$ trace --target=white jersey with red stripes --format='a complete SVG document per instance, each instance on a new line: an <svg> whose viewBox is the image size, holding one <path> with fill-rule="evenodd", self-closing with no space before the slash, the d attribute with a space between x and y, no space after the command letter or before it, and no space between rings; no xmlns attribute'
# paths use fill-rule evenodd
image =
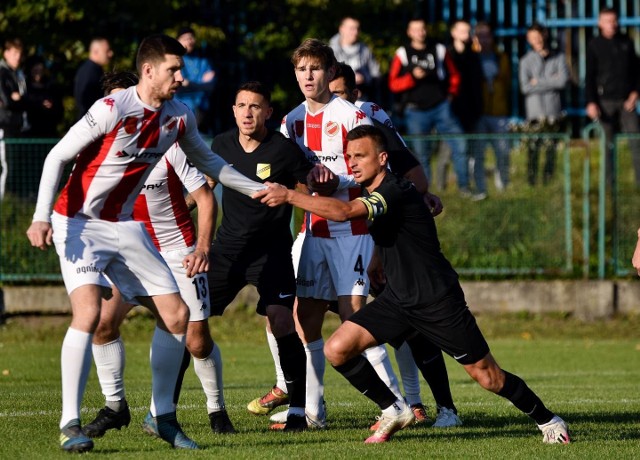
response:
<svg viewBox="0 0 640 460"><path fill-rule="evenodd" d="M361 101L359 100L355 102L356 107L363 111L370 119L375 120L388 127L394 130L398 134L398 138L406 148L406 144L404 140L399 134L392 121L388 114L380 106L373 102L367 101Z"/></svg>
<svg viewBox="0 0 640 460"><path fill-rule="evenodd" d="M152 170L135 202L133 214L134 219L145 223L146 228L150 235L155 246L160 252L193 246L196 242L196 230L184 198L184 189L191 193L206 184L206 178L194 166L189 163L184 153L175 143Z"/></svg>
<svg viewBox="0 0 640 460"><path fill-rule="evenodd" d="M183 103L168 99L158 109L141 102L134 86L97 101L80 121L75 124L64 137L51 151L45 162L33 221L50 221L50 212L64 166L75 158L75 167L54 208L55 212L71 218L98 219L115 222L131 220L135 200L152 169L170 147L177 141L189 159L196 167L216 180L249 195L265 187L261 184L250 180L236 171L217 155L213 154L198 133L194 116Z"/></svg>
<svg viewBox="0 0 640 460"><path fill-rule="evenodd" d="M281 132L299 145L312 163L321 163L330 169L334 174L342 176L351 175L351 171L345 154L347 145L346 136L349 131L357 126L372 123L365 113L349 102L333 95L331 100L315 113L311 113L306 102L302 103L283 118L281 128ZM318 237L331 237L368 234L366 220L355 220L348 222L334 222L307 212L305 216L305 230ZM361 193L360 186L338 189L332 196L343 201L349 201L358 197Z"/></svg>

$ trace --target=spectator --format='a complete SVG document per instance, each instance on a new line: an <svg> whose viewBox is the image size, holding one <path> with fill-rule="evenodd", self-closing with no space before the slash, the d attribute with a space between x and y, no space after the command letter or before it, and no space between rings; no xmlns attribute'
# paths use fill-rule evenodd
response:
<svg viewBox="0 0 640 460"><path fill-rule="evenodd" d="M196 116L198 128L204 131L205 127L203 121L210 107L209 100L214 88L215 82L215 73L209 60L200 53L196 48L195 31L189 27L183 27L178 31L177 40L186 48L186 53L183 57L184 65L181 70L184 80L181 87L178 91L177 98L188 106Z"/></svg>
<svg viewBox="0 0 640 460"><path fill-rule="evenodd" d="M460 75L444 45L431 41L427 41L427 29L424 19L413 19L408 23L407 34L410 40L408 44L397 49L392 61L389 76L389 87L392 92L400 95L404 109L407 131L411 135L428 135L434 128L441 134L462 134L462 129L451 111L450 102L459 93ZM465 140L460 138L453 138L445 140L451 146L453 163L460 192L465 196L471 196L468 187L468 169ZM423 164L427 178L431 180L430 152L423 140L415 140L414 151Z"/></svg>
<svg viewBox="0 0 640 460"><path fill-rule="evenodd" d="M0 129L4 130L4 137L16 137L20 135L28 128L26 110L27 102L26 97L27 87L24 73L20 68L21 61L23 54L23 42L18 38L6 40L4 46L3 57L0 61Z"/></svg>
<svg viewBox="0 0 640 460"><path fill-rule="evenodd" d="M377 81L380 76L380 69L379 64L375 59L370 48L366 44L359 40L360 24L358 20L351 17L344 17L341 22L338 33L331 38L329 44L333 50L337 61L346 63L355 71L357 88L360 90L360 100L367 100L369 97L376 98Z"/></svg>
<svg viewBox="0 0 640 460"><path fill-rule="evenodd" d="M450 33L452 38L452 43L449 48L449 52L460 75L460 88L458 96L453 99L451 105L453 113L458 119L465 133L471 133L475 132L482 113L482 81L478 76L482 75L482 67L477 48L472 42L471 25L466 20L457 20L451 27ZM484 148L472 148L477 146L477 142L470 142L470 154L473 166L473 176L475 184L475 192L471 198L475 200L481 200L486 198L487 194L484 163Z"/></svg>
<svg viewBox="0 0 640 460"><path fill-rule="evenodd" d="M104 67L110 63L113 55L109 42L106 38L100 37L96 37L91 40L89 47L89 56L79 67L75 75L74 86L74 96L76 104L77 116L77 120L81 119L95 101L103 97L103 92L101 86L101 79L104 74Z"/></svg>
<svg viewBox="0 0 640 460"><path fill-rule="evenodd" d="M525 97L525 108L527 121L532 124L544 127L545 131L559 128L562 116L561 93L569 80L569 71L564 54L549 48L547 30L539 24L533 24L527 31L527 41L532 49L520 60L519 71L519 79L521 91ZM542 136L537 136L527 141L528 165L527 179L530 185L535 185L537 179L539 154L545 151L545 163L543 173L543 183L548 183L552 176L555 168L556 148L556 141Z"/></svg>
<svg viewBox="0 0 640 460"><path fill-rule="evenodd" d="M45 60L39 56L32 56L27 63L27 96L28 104L27 111L30 128L27 134L29 137L42 138L54 138L58 136L57 129L57 124L62 120L63 112L62 100L61 95L50 76L45 64Z"/></svg>
<svg viewBox="0 0 640 460"><path fill-rule="evenodd" d="M481 22L476 25L475 32L480 48L480 59L482 67L483 80L482 85L482 99L483 113L476 127L477 133L488 133L497 135L491 141L496 160L495 183L498 191L504 190L509 182L509 154L510 146L508 141L499 136L508 131L509 117L509 98L511 83L511 73L509 59L505 53L497 49L491 27L487 23ZM483 141L474 147L474 151L485 151L488 141Z"/></svg>
<svg viewBox="0 0 640 460"><path fill-rule="evenodd" d="M616 11L610 8L604 8L599 12L598 25L601 34L592 40L587 47L586 62L586 76L585 80L587 104L586 109L587 116L594 121L599 121L604 129L607 142L606 169L607 184L611 185L614 177L613 167L613 135L617 130L626 133L640 133L640 128L636 111L636 105L640 88L640 75L638 61L633 42L626 36L621 34L618 29L618 17ZM640 144L636 139L629 142L632 155L636 186L640 186Z"/></svg>

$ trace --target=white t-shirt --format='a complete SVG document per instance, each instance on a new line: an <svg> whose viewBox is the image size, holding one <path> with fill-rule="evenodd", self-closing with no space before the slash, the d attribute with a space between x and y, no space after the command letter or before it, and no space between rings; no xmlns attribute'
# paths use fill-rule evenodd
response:
<svg viewBox="0 0 640 460"><path fill-rule="evenodd" d="M165 101L158 109L141 102L134 86L98 100L81 120L77 122L51 151L45 160L36 209L33 220L48 222L55 194L65 165L75 159L74 169L54 208L57 213L72 218L100 219L114 222L132 219L133 205L148 176L155 165L169 148L177 141L191 162L200 170L221 183L248 195L266 187L262 184L252 181L237 172L208 148L198 133L194 115L183 103L173 100Z"/></svg>
<svg viewBox="0 0 640 460"><path fill-rule="evenodd" d="M282 121L281 132L299 145L311 163L321 163L328 168L335 174L343 177L352 175L345 154L347 142L345 137L349 131L360 125L372 125L371 121L364 112L349 102L333 95L331 100L316 113L310 113L306 102L301 104L286 115ZM307 212L305 216L305 230L318 237L330 237L368 234L366 220L355 220L348 222L334 222ZM339 188L332 197L345 201L349 201L360 196L361 192L360 186L352 182L351 187Z"/></svg>
<svg viewBox="0 0 640 460"><path fill-rule="evenodd" d="M194 166L189 164L185 155L178 145L174 144L152 170L135 202L133 213L134 219L145 223L146 228L149 233L156 248L161 251L173 250L193 246L196 242L196 231L184 198L184 189L191 193L206 184L206 179Z"/></svg>

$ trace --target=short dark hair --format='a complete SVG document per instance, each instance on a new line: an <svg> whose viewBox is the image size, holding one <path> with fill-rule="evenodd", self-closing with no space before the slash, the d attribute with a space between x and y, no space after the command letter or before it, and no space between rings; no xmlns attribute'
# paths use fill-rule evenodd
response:
<svg viewBox="0 0 640 460"><path fill-rule="evenodd" d="M355 73L351 66L343 62L339 62L336 67L335 75L332 81L339 78L343 78L346 86L349 91L353 91L357 88L356 81Z"/></svg>
<svg viewBox="0 0 640 460"><path fill-rule="evenodd" d="M164 34L155 34L147 37L142 41L138 49L136 60L136 67L139 73L141 73L143 63L149 63L155 65L164 61L166 55L171 55L182 56L186 53L186 49L176 39Z"/></svg>
<svg viewBox="0 0 640 460"><path fill-rule="evenodd" d="M194 29L189 26L182 26L178 31L176 35L176 38L178 38L183 35L189 33L195 36L195 32Z"/></svg>
<svg viewBox="0 0 640 460"><path fill-rule="evenodd" d="M4 50L14 49L23 50L24 46L22 41L20 38L14 37L15 38L10 38L4 41Z"/></svg>
<svg viewBox="0 0 640 460"><path fill-rule="evenodd" d="M336 65L336 58L333 49L328 45L320 40L313 38L306 39L306 40L294 50L291 60L294 66L297 66L300 60L304 58L315 58L319 60L323 68L327 70Z"/></svg>
<svg viewBox="0 0 640 460"><path fill-rule="evenodd" d="M614 14L617 18L618 16L618 14L616 9L611 7L604 7L599 11L599 15L606 14Z"/></svg>
<svg viewBox="0 0 640 460"><path fill-rule="evenodd" d="M137 75L128 71L114 71L112 72L108 72L104 74L100 81L105 96L110 94L114 90L119 88L124 89L137 84L139 80Z"/></svg>
<svg viewBox="0 0 640 460"><path fill-rule="evenodd" d="M373 141L377 148L378 152L387 151L387 147L386 140L385 136L382 130L372 125L361 125L354 128L348 132L346 137L347 141L350 141L365 138L369 138Z"/></svg>
<svg viewBox="0 0 640 460"><path fill-rule="evenodd" d="M271 93L267 87L262 83L258 81L249 81L240 85L240 86L236 92L236 95L242 91L246 91L262 95L266 102L270 105L271 101Z"/></svg>

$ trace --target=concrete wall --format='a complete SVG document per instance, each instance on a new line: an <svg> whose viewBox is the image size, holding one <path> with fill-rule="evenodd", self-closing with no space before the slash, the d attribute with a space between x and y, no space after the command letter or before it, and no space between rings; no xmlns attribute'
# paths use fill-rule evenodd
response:
<svg viewBox="0 0 640 460"><path fill-rule="evenodd" d="M500 281L462 282L467 301L472 311L483 312L509 312L528 311L536 313L555 312L569 313L580 319L589 320L607 318L616 313L640 313L640 281L593 281L571 280L569 281ZM18 314L41 313L70 313L70 307L68 297L63 287L5 287L0 290L0 314ZM237 295L235 303L248 304L255 304L258 298L254 287L247 287Z"/></svg>

